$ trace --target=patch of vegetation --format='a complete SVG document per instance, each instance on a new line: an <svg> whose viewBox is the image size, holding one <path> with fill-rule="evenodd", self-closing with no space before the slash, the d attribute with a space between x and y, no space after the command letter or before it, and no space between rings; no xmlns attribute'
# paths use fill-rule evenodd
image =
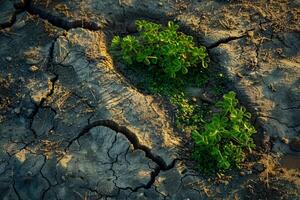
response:
<svg viewBox="0 0 300 200"><path fill-rule="evenodd" d="M207 68L208 64L208 55L204 46L197 47L193 41L193 37L189 36L177 31L179 26L170 21L166 27L158 24L143 20L137 20L136 24L138 32L137 36L128 35L123 38L116 36L112 39L112 43L111 47L114 52L121 52L119 55L126 64L131 65L137 63L142 63L147 66L150 71L154 71L158 73L164 73L169 77L175 78L179 74L187 74L189 69L197 67L200 65L204 68Z"/></svg>
<svg viewBox="0 0 300 200"><path fill-rule="evenodd" d="M239 167L239 164L244 160L245 156L244 150L250 151L254 146L252 136L256 131L249 121L251 116L245 109L244 107L237 107L238 101L234 92L230 92L224 95L223 100L218 102L216 106L220 111L214 114L210 122L204 124L202 129L193 131L192 136L195 142L195 148L193 152L193 157L198 163L199 168L205 171L210 171L215 169L225 170L231 167Z"/></svg>
<svg viewBox="0 0 300 200"><path fill-rule="evenodd" d="M181 93L173 95L171 98L171 103L177 107L176 120L176 124L177 128L179 128L188 132L195 130L201 125L205 123L204 118L205 112L205 108L199 106L195 103L190 101L182 91Z"/></svg>
<svg viewBox="0 0 300 200"><path fill-rule="evenodd" d="M230 92L224 95L223 100L214 105L202 104L200 105L188 98L186 92L186 87L193 87L200 88L209 87L212 94L216 96L221 97L225 92L223 85L225 80L223 74L207 69L208 57L205 47L197 47L193 41L193 38L177 31L178 26L171 22L165 27L158 24L142 20L137 20L136 25L138 30L138 34L123 37L115 36L112 41L111 48L113 55L120 59L125 63L127 67L133 69L131 75L139 77L139 85L145 91L151 94L158 94L167 97L176 108L176 126L187 133L191 133L195 144L192 155L193 159L197 161L199 169L205 172L210 172L229 169L231 167L238 167L245 157L245 150L251 150L254 146L253 141L251 137L255 131L254 127L249 123L250 115L243 107L237 107L238 103L234 92ZM214 113L211 111L217 107L218 112Z"/></svg>

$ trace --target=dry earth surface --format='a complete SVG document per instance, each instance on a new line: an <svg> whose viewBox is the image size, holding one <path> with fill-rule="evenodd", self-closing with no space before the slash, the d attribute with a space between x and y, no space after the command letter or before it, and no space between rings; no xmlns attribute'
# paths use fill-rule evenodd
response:
<svg viewBox="0 0 300 200"><path fill-rule="evenodd" d="M72 0L0 0L0 147L0 199L10 200L17 199L30 200L45 199L182 199L300 199L300 0L289 0L225 1L209 0L205 1L185 0ZM184 145L189 138L184 134L173 128L174 124L160 98L141 93L117 70L108 51L109 39L113 33L129 33L132 29L133 21L142 18L149 19L164 23L170 19L179 22L183 31L194 36L200 44L207 46L212 61L210 67L217 67L228 76L232 83L227 86L236 91L240 100L253 114L253 121L260 131L256 134L257 149L240 170L236 170L213 177L203 176L194 170Z"/></svg>

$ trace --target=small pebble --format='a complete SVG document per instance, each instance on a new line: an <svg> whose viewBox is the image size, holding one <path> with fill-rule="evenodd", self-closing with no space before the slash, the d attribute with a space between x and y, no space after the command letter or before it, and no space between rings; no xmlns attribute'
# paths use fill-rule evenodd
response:
<svg viewBox="0 0 300 200"><path fill-rule="evenodd" d="M282 137L281 140L282 143L286 144L290 143L289 142L288 138L284 137Z"/></svg>
<svg viewBox="0 0 300 200"><path fill-rule="evenodd" d="M30 67L30 71L33 72L39 71L37 70L40 69L36 66L34 65Z"/></svg>
<svg viewBox="0 0 300 200"><path fill-rule="evenodd" d="M252 31L248 31L247 33L250 38L253 38L254 36L254 32Z"/></svg>
<svg viewBox="0 0 300 200"><path fill-rule="evenodd" d="M163 6L163 3L162 2L158 2L159 7L160 6Z"/></svg>
<svg viewBox="0 0 300 200"><path fill-rule="evenodd" d="M240 174L240 176L245 176L245 172L241 171Z"/></svg>

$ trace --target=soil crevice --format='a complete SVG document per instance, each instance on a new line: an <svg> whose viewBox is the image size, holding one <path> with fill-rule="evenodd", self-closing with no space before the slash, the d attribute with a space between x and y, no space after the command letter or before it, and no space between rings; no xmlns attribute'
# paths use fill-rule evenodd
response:
<svg viewBox="0 0 300 200"><path fill-rule="evenodd" d="M83 128L81 132L74 138L71 140L67 146L66 151L67 151L69 147L73 144L73 142L77 140L82 136L89 132L92 128L99 126L102 126L107 127L115 131L116 132L121 133L126 136L126 137L130 142L133 145L134 149L139 149L145 152L146 157L150 159L158 165L160 170L168 170L174 167L176 159L169 165L167 165L163 159L159 156L152 153L150 148L144 145L140 144L140 143L136 135L130 130L126 127L119 124L112 120L100 120L92 123Z"/></svg>
<svg viewBox="0 0 300 200"><path fill-rule="evenodd" d="M49 22L53 25L57 27L61 28L65 30L69 30L75 28L82 28L87 29L93 31L99 30L103 28L101 25L95 22L81 19L75 19L71 21L58 16L53 15L53 13L43 10L39 8L34 5L34 2L30 1L30 3L29 1L25 7L24 7L27 12L33 15L37 15L41 18L48 21Z"/></svg>

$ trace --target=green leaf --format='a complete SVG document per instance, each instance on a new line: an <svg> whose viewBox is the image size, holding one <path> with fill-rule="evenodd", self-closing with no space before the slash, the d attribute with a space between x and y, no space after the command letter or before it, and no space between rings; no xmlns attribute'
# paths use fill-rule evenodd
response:
<svg viewBox="0 0 300 200"><path fill-rule="evenodd" d="M187 74L188 72L188 71L187 67L183 66L182 68L182 72L183 74Z"/></svg>
<svg viewBox="0 0 300 200"><path fill-rule="evenodd" d="M112 42L111 47L114 48L118 47L120 45L121 41L120 37L118 36L114 36L112 40Z"/></svg>

